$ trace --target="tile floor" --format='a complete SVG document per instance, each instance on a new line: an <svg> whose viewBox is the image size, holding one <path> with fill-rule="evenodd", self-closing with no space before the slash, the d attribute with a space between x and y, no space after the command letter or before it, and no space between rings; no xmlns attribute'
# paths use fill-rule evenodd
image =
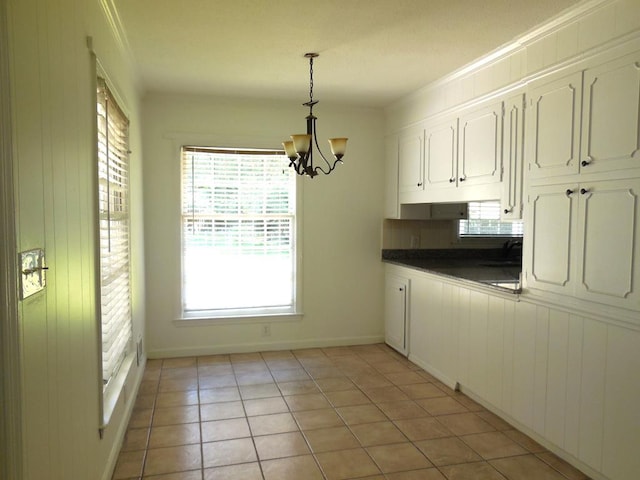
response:
<svg viewBox="0 0 640 480"><path fill-rule="evenodd" d="M113 480L316 480L369 479L376 480L583 480L587 477L461 393L455 392L383 344L373 345L154 360L148 362L136 404L114 474Z"/></svg>

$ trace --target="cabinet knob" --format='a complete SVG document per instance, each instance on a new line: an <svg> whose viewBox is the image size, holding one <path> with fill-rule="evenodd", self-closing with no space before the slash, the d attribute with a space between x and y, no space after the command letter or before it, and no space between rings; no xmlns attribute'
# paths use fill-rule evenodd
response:
<svg viewBox="0 0 640 480"><path fill-rule="evenodd" d="M453 183L455 182L455 178L450 178L449 181L449 183Z"/></svg>
<svg viewBox="0 0 640 480"><path fill-rule="evenodd" d="M404 288L400 287L399 290L399 291L403 292L401 291L404 291Z"/></svg>
<svg viewBox="0 0 640 480"><path fill-rule="evenodd" d="M585 160L584 159L581 163L581 166L584 167L588 166L591 163Z"/></svg>
<svg viewBox="0 0 640 480"><path fill-rule="evenodd" d="M584 195L585 194L589 192L589 190L584 188L581 188L580 193Z"/></svg>
<svg viewBox="0 0 640 480"><path fill-rule="evenodd" d="M465 177L460 177L459 180L461 182L465 181Z"/></svg>
<svg viewBox="0 0 640 480"><path fill-rule="evenodd" d="M569 196L573 194L574 192L573 190L569 189L567 189L565 193L566 193L567 196Z"/></svg>
<svg viewBox="0 0 640 480"><path fill-rule="evenodd" d="M503 213L506 214L510 213L511 211L511 209L504 209Z"/></svg>
<svg viewBox="0 0 640 480"><path fill-rule="evenodd" d="M424 184L420 182L416 184L418 185L416 186L420 187Z"/></svg>

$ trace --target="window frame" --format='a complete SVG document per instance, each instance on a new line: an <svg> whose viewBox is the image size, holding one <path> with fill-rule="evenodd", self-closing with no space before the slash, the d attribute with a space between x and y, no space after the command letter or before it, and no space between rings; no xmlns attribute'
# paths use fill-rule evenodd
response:
<svg viewBox="0 0 640 480"><path fill-rule="evenodd" d="M180 249L178 253L180 272L180 312L175 322L177 326L255 323L286 321L296 321L302 319L302 298L300 294L302 281L302 247L301 236L302 214L302 189L303 183L297 175L294 176L295 188L294 200L295 204L293 230L293 298L291 306L285 307L279 307L195 310L184 310L184 252L183 215L182 203L183 199L182 152L183 148L218 150L223 150L231 153L256 152L264 151L269 153L282 152L283 156L283 169L290 169L281 147L275 148L271 147L276 142L266 139L248 139L225 142L199 138L198 141L185 141L185 137L181 135L173 140L179 160L178 172L180 180L180 192L178 217L180 236ZM232 146L214 147L210 145L228 145Z"/></svg>
<svg viewBox="0 0 640 480"><path fill-rule="evenodd" d="M95 264L95 310L97 329L97 363L99 375L99 413L100 417L99 430L101 438L112 417L137 353L133 339L133 324L131 258L131 209L130 204L127 212L128 232L128 287L129 319L128 324L130 328L129 336L119 364L107 383L104 382L103 353L102 302L102 273L101 260L100 221L99 138L98 118L97 114L99 79L103 79L112 99L115 103L127 122L127 135L130 131L130 115L122 96L118 92L115 86L93 52L91 52L94 67L93 76L93 143L94 147L93 164L93 195L94 199L93 210L95 216L93 225L95 254L94 258ZM131 195L130 184L130 155L127 159L128 166L127 191L130 200ZM129 149L129 141L127 137L127 153Z"/></svg>
<svg viewBox="0 0 640 480"><path fill-rule="evenodd" d="M454 234L455 238L458 243L480 244L491 244L497 242L503 242L510 239L522 239L524 236L524 223L522 220L502 221L499 217L497 220L501 223L513 224L519 221L522 234L515 234L512 232L508 234L501 235L481 234L476 235L472 234L465 235L461 235L461 222L469 221L468 217L467 219L461 219L454 223ZM476 202L467 202L470 203L484 203L493 202L497 203L497 208L499 213L501 207L499 201L480 201ZM469 208L469 212L471 212L472 208Z"/></svg>

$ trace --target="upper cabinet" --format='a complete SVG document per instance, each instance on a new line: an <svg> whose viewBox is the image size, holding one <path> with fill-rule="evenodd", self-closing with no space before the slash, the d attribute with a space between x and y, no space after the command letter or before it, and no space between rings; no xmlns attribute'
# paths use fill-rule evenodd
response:
<svg viewBox="0 0 640 480"><path fill-rule="evenodd" d="M498 199L500 195L499 185L502 178L502 134L503 104L496 101L462 111L459 116L444 116L427 123L425 127L408 129L400 135L398 143L399 178L398 186L400 203L432 203Z"/></svg>
<svg viewBox="0 0 640 480"><path fill-rule="evenodd" d="M496 102L471 111L460 116L458 132L459 143L457 177L458 186L470 186L501 182L501 170L503 102Z"/></svg>
<svg viewBox="0 0 640 480"><path fill-rule="evenodd" d="M401 134L398 141L398 150L399 172L398 189L400 193L413 192L422 190L424 185L423 176L423 158L424 130L421 128L413 128Z"/></svg>
<svg viewBox="0 0 640 480"><path fill-rule="evenodd" d="M640 51L575 72L546 77L530 84L529 101L530 110L527 132L527 142L528 174L531 179L547 178L565 175L609 172L640 167Z"/></svg>
<svg viewBox="0 0 640 480"><path fill-rule="evenodd" d="M398 138L395 134L385 138L385 218L399 218L398 187Z"/></svg>
<svg viewBox="0 0 640 480"><path fill-rule="evenodd" d="M453 117L430 125L425 130L425 146L424 150L425 166L425 181L427 189L448 188L457 186L457 118Z"/></svg>
<svg viewBox="0 0 640 480"><path fill-rule="evenodd" d="M586 70L584 74L584 107L582 127L581 161L580 166L587 172L601 172L640 167L640 51Z"/></svg>
<svg viewBox="0 0 640 480"><path fill-rule="evenodd" d="M501 221L518 220L522 218L523 208L523 166L524 144L524 124L525 98L523 93L511 97L505 101L505 107L502 152L502 170Z"/></svg>
<svg viewBox="0 0 640 480"><path fill-rule="evenodd" d="M532 84L529 96L529 107L527 141L528 174L529 178L539 178L578 173L579 169L580 122L581 114L582 84L582 72L577 72L559 77L545 78Z"/></svg>

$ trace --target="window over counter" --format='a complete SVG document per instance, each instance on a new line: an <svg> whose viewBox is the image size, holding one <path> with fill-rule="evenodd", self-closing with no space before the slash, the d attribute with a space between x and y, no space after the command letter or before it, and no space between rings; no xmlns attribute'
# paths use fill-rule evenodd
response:
<svg viewBox="0 0 640 480"><path fill-rule="evenodd" d="M500 213L501 205L499 201L484 201L482 202L468 202L468 219L459 220L458 227L458 238L487 237L523 237L523 221L500 222Z"/></svg>
<svg viewBox="0 0 640 480"><path fill-rule="evenodd" d="M296 313L296 178L294 170L287 167L288 160L283 152L257 149L234 150L221 148L188 146L182 148L182 296L183 314L185 318L233 317Z"/></svg>

